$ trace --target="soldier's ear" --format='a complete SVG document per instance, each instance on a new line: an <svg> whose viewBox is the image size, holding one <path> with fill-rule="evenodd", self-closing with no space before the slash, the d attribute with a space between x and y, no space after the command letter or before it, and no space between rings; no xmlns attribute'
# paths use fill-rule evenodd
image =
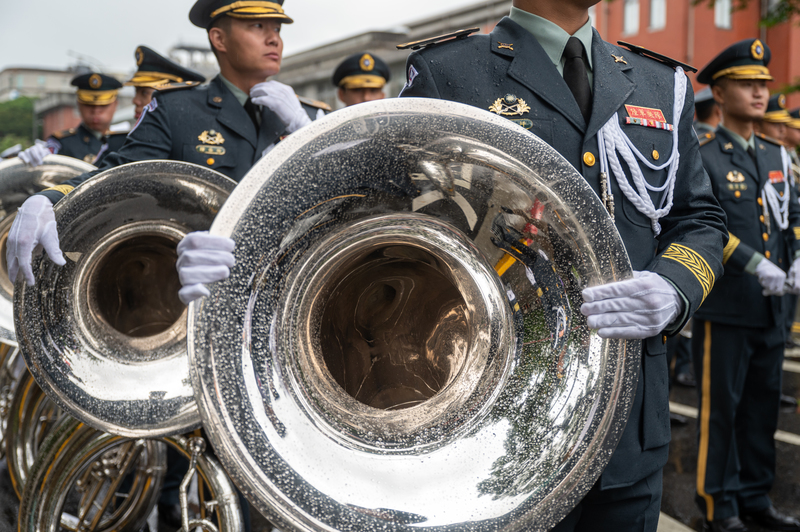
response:
<svg viewBox="0 0 800 532"><path fill-rule="evenodd" d="M720 81L711 86L713 99L719 105L724 105L724 89L726 85L725 80L720 80Z"/></svg>
<svg viewBox="0 0 800 532"><path fill-rule="evenodd" d="M208 36L212 49L216 52L226 52L226 40L227 34L222 28L218 27L213 27L208 30Z"/></svg>

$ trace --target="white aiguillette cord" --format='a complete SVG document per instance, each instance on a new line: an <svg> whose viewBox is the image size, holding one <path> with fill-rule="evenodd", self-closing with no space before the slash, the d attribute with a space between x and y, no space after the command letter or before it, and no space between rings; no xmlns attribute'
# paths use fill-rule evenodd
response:
<svg viewBox="0 0 800 532"><path fill-rule="evenodd" d="M793 179L789 173L791 170L791 161L787 152L783 146L781 146L781 153L783 168L783 174L786 180L784 183L784 196L780 197L772 182L768 181L762 190L762 202L769 205L776 222L777 227L782 231L787 229L789 225L789 203L791 195L790 186L793 186Z"/></svg>
<svg viewBox="0 0 800 532"><path fill-rule="evenodd" d="M675 74L673 116L674 123L673 132L673 147L669 159L659 166L652 164L635 146L622 130L616 112L598 132L598 144L601 174L609 175L610 167L620 189L637 210L650 219L655 236L659 235L662 230L658 220L667 215L673 204L674 187L680 158L679 151L678 123L683 109L686 89L686 75L681 67L676 67ZM648 184L636 159L655 172L668 168L668 175L664 185L657 187ZM664 192L658 209L657 210L650 197L649 191ZM629 181L618 156L621 155L630 171L634 187ZM611 180L607 179L607 194L613 203Z"/></svg>

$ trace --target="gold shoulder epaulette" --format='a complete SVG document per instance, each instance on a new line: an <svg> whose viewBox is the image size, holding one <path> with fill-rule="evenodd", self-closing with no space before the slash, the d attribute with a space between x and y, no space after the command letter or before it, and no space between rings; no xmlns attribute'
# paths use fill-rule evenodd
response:
<svg viewBox="0 0 800 532"><path fill-rule="evenodd" d="M699 142L699 144L701 147L715 139L715 133L713 132L709 132L704 135L704 136L700 137Z"/></svg>
<svg viewBox="0 0 800 532"><path fill-rule="evenodd" d="M397 49L402 50L408 49L415 50L445 41L463 39L480 30L480 28L474 27L476 28L463 29L450 33L427 39L401 44L396 46Z"/></svg>
<svg viewBox="0 0 800 532"><path fill-rule="evenodd" d="M664 64L674 69L679 66L685 70L683 71L693 72L697 72L697 69L687 64L678 61L663 55L633 44L622 41L617 41L617 44L626 48L632 52L643 57L646 57Z"/></svg>
<svg viewBox="0 0 800 532"><path fill-rule="evenodd" d="M784 145L779 141L762 133L756 133L756 136L763 140L779 146L780 146Z"/></svg>
<svg viewBox="0 0 800 532"><path fill-rule="evenodd" d="M59 140L60 140L64 138L75 134L76 132L76 128L71 128L69 129L60 131L52 134L53 137Z"/></svg>
<svg viewBox="0 0 800 532"><path fill-rule="evenodd" d="M317 100L315 100L297 95L298 98L302 104L309 106L314 108L321 109L326 112L331 112L332 110L331 106L324 102Z"/></svg>

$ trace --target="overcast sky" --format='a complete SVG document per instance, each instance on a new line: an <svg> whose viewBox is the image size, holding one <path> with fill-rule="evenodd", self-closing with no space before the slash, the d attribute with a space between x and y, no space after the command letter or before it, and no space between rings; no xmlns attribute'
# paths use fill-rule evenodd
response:
<svg viewBox="0 0 800 532"><path fill-rule="evenodd" d="M138 45L144 44L164 54L177 43L207 44L205 31L192 25L188 20L188 13L195 0L0 0L0 70L10 66L30 66L62 69L76 62L75 54L91 57L109 71L130 72L134 66L133 52ZM465 5L471 5L479 0L406 0L395 2L380 0L286 0L283 6L296 23L284 27L285 56L332 41L371 30L391 29L412 21L444 13Z"/></svg>

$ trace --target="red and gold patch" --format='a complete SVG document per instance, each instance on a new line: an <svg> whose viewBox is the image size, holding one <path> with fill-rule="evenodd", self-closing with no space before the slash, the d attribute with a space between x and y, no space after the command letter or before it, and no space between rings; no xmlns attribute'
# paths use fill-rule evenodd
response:
<svg viewBox="0 0 800 532"><path fill-rule="evenodd" d="M627 111L630 117L634 118L657 121L659 122L666 123L666 119L662 111L658 109L643 107L629 105L625 105Z"/></svg>
<svg viewBox="0 0 800 532"><path fill-rule="evenodd" d="M782 170L775 170L769 172L768 176L771 183L775 184L776 183L783 183L785 180L785 178Z"/></svg>

